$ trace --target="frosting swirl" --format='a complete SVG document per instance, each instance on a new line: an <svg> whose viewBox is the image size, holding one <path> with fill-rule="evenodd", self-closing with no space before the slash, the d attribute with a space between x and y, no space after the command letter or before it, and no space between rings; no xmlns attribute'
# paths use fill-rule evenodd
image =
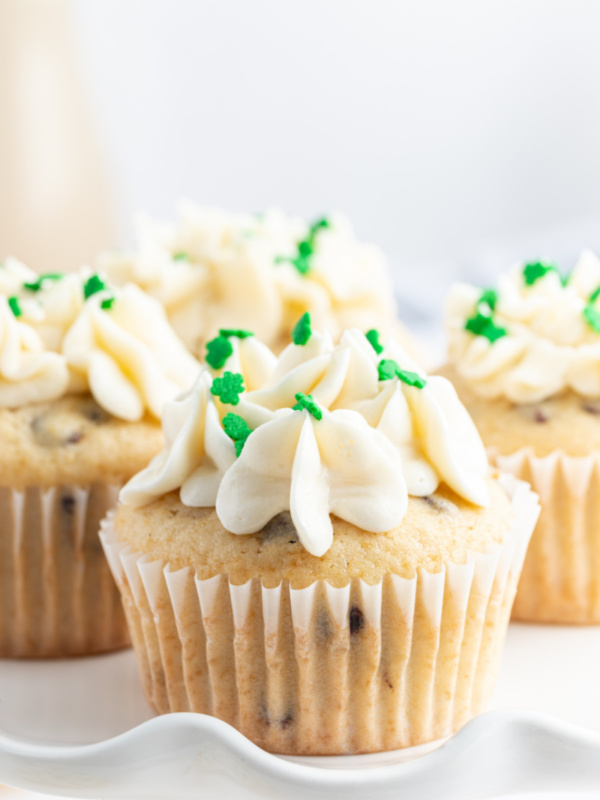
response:
<svg viewBox="0 0 600 800"><path fill-rule="evenodd" d="M600 397L600 291L600 262L591 252L584 252L572 273L564 280L553 265L540 262L514 267L499 280L497 290L484 291L465 284L454 285L447 298L445 315L449 344L449 358L461 376L478 395L488 398L504 397L518 404L539 402L568 388L586 397Z"/></svg>
<svg viewBox="0 0 600 800"><path fill-rule="evenodd" d="M100 261L101 268L116 283L134 282L162 302L176 331L194 352L221 327L236 325L253 330L259 338L271 346L279 347L281 338L288 336L297 317L306 310L310 312L317 327L328 330L336 339L349 323L366 329L378 324L386 329L392 325L395 312L393 288L383 255L376 247L359 242L343 215L334 214L311 225L272 209L261 215L235 214L185 203L179 224L153 224L144 216L138 223L138 249L134 254L105 254Z"/></svg>
<svg viewBox="0 0 600 800"><path fill-rule="evenodd" d="M0 391L0 405L15 407L26 403L54 399L70 392L90 392L101 407L117 418L132 421L140 420L146 412L159 419L165 402L191 386L201 367L172 330L160 303L132 284L117 290L111 288L100 277L85 270L71 274L37 275L13 260L0 270L0 284L7 292L0 295L2 303L2 333L0 377L4 382Z"/></svg>
<svg viewBox="0 0 600 800"><path fill-rule="evenodd" d="M243 348L257 346L252 337L237 339L236 353L223 345L208 348L214 363L204 370L189 395L166 405L163 420L166 450L120 492L122 503L143 507L167 492L178 490L184 506L215 507L219 519L229 532L242 535L260 531L274 515L289 510L302 544L314 556L322 556L332 544L332 514L375 534L399 525L407 508L408 495L425 496L435 491L441 481L473 504L488 504L487 461L481 439L450 383L442 377L425 378L397 342L384 348L355 329L346 330L335 347L329 335L312 332L309 315L303 317L294 330L294 340L276 360L265 359L262 385L245 386Z"/></svg>

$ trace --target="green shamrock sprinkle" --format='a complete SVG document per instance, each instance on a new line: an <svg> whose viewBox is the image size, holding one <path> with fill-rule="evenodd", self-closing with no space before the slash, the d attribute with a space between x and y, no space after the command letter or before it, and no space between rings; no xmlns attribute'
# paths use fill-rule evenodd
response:
<svg viewBox="0 0 600 800"><path fill-rule="evenodd" d="M108 286L97 274L93 274L85 283L83 289L84 293L84 297L86 300L95 294L108 288Z"/></svg>
<svg viewBox="0 0 600 800"><path fill-rule="evenodd" d="M583 315L585 320L592 330L597 333L600 333L600 312L592 304L588 304L583 311Z"/></svg>
<svg viewBox="0 0 600 800"><path fill-rule="evenodd" d="M233 440L235 447L237 457L239 457L249 436L252 432L252 430L243 418L233 413L228 413L223 419L223 427L227 435Z"/></svg>
<svg viewBox="0 0 600 800"><path fill-rule="evenodd" d="M47 273L40 275L36 282L26 282L23 284L23 288L33 292L39 292L43 287L44 283L51 281L56 281L60 280L64 277L64 273Z"/></svg>
<svg viewBox="0 0 600 800"><path fill-rule="evenodd" d="M207 352L205 361L214 369L221 369L225 364L227 360L233 353L233 347L229 339L220 335L209 341L206 346Z"/></svg>
<svg viewBox="0 0 600 800"><path fill-rule="evenodd" d="M292 333L292 340L295 345L303 346L307 344L312 334L311 321L311 316L309 312L305 312L300 318L294 327Z"/></svg>
<svg viewBox="0 0 600 800"><path fill-rule="evenodd" d="M323 414L321 409L311 396L301 392L295 393L296 404L291 408L294 410L306 410L316 419L321 421Z"/></svg>
<svg viewBox="0 0 600 800"><path fill-rule="evenodd" d="M498 294L496 290L492 289L487 289L482 292L478 302L478 306L487 306L492 313L495 310L498 298Z"/></svg>
<svg viewBox="0 0 600 800"><path fill-rule="evenodd" d="M490 316L479 313L468 319L465 324L465 329L475 335L485 337L492 343L504 336L507 335L507 331L503 328L496 325L493 321Z"/></svg>
<svg viewBox="0 0 600 800"><path fill-rule="evenodd" d="M545 264L542 262L539 261L527 263L523 269L523 275L524 281L527 286L532 286L541 278L550 272L555 272L560 274L558 268L553 264ZM564 284L567 281L563 281Z"/></svg>
<svg viewBox="0 0 600 800"><path fill-rule="evenodd" d="M227 338L232 337L243 339L253 336L254 334L253 332L241 329L219 329L219 336Z"/></svg>
<svg viewBox="0 0 600 800"><path fill-rule="evenodd" d="M115 300L116 300L115 296L111 296L106 298L101 301L100 306L103 310L110 310L114 304Z"/></svg>
<svg viewBox="0 0 600 800"><path fill-rule="evenodd" d="M239 402L239 395L244 392L244 379L241 374L227 371L220 377L214 378L211 388L211 394L220 398L221 402L225 404L237 405Z"/></svg>
<svg viewBox="0 0 600 800"><path fill-rule="evenodd" d="M287 262L292 264L301 275L306 275L310 271L311 265L310 260L314 251L316 237L319 231L330 227L330 223L326 218L322 218L310 225L308 234L306 238L297 243L297 256L293 257L282 256L278 256L274 259L276 264Z"/></svg>
<svg viewBox="0 0 600 800"><path fill-rule="evenodd" d="M379 362L378 369L379 381L392 380L395 376L408 385L421 389L427 385L427 380L414 372L406 370L402 370L396 361L392 359L383 359Z"/></svg>
<svg viewBox="0 0 600 800"><path fill-rule="evenodd" d="M188 253L183 251L179 251L179 252L174 253L172 257L173 261L190 261L190 258Z"/></svg>
<svg viewBox="0 0 600 800"><path fill-rule="evenodd" d="M18 298L14 296L8 297L8 304L11 310L15 317L19 317L22 316L22 312Z"/></svg>
<svg viewBox="0 0 600 800"><path fill-rule="evenodd" d="M376 329L370 329L365 335L367 339L373 348L377 355L379 355L383 352L384 348L380 342L380 332Z"/></svg>

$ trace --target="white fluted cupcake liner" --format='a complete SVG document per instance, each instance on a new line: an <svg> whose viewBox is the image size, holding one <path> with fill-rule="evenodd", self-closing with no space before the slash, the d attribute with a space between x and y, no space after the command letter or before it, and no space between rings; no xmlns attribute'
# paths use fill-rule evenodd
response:
<svg viewBox="0 0 600 800"><path fill-rule="evenodd" d="M0 657L59 657L99 653L123 647L130 643L118 591L105 559L98 536L101 519L117 504L118 487L99 484L86 486L29 487L20 491L8 488L0 488Z"/></svg>
<svg viewBox="0 0 600 800"><path fill-rule="evenodd" d="M536 457L530 447L506 456L490 451L490 460L500 469L530 483L539 496L542 509L525 562L513 610L513 618L528 621L562 623L600 623L600 452L586 457L570 457L559 450L545 457Z"/></svg>
<svg viewBox="0 0 600 800"><path fill-rule="evenodd" d="M354 578L345 588L335 588L322 580L297 591L286 582L275 588L265 588L258 579L234 586L225 574L199 581L191 568L173 570L169 564L153 560L119 541L110 515L102 525L101 536L112 571L121 591L147 699L156 712L191 711L212 714L230 723L259 745L274 752L290 754L340 754L391 750L447 737L485 706L492 691L521 565L539 510L537 499L526 484L504 475L501 479L512 499L515 519L505 542L486 553L470 553L465 565L448 563L435 575L421 569L412 580L390 574L374 586Z"/></svg>

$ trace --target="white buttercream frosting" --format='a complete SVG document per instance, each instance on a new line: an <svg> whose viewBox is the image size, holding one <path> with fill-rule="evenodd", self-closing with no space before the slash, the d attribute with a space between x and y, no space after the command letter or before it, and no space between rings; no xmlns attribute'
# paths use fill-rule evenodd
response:
<svg viewBox="0 0 600 800"><path fill-rule="evenodd" d="M236 348L218 370L205 368L190 394L166 405L163 420L166 442L165 451L121 491L122 502L141 507L168 492L179 490L182 502L188 506L214 507L223 526L233 534L250 534L261 530L278 512L289 511L302 544L312 555L321 556L330 548L333 534L331 514L375 534L400 525L407 507L408 495L425 496L434 492L442 481L473 504L486 505L489 500L487 482L488 464L480 437L450 383L443 378L421 376L409 355L395 342L378 354L365 336L356 329L349 329L335 346L330 335L312 332L305 344L290 344L276 360L264 359L264 377L261 386L245 387L243 347L256 347L251 337L236 341Z"/></svg>
<svg viewBox="0 0 600 800"><path fill-rule="evenodd" d="M3 335L0 372L0 405L11 407L57 398L71 392L90 392L100 406L117 418L132 421L141 419L146 413L160 419L164 403L192 386L200 370L199 364L171 329L162 305L133 284L115 290L88 270L63 275L39 276L12 259L0 269Z"/></svg>
<svg viewBox="0 0 600 800"><path fill-rule="evenodd" d="M383 255L376 247L358 242L346 218L339 214L331 214L323 225L312 230L308 223L273 209L260 215L238 214L184 203L178 224L154 224L144 216L138 223L138 246L133 254L103 254L99 265L115 283L134 282L162 302L175 329L191 350L196 351L221 328L235 326L249 329L270 346L279 347L300 314L309 310L316 327L329 331L336 339L349 324L365 329L376 326L386 329L392 326L395 312L393 288ZM300 250L309 238L312 250L306 261L299 260Z"/></svg>
<svg viewBox="0 0 600 800"><path fill-rule="evenodd" d="M572 273L564 281L556 269L550 269L528 285L521 265L515 266L499 280L494 309L481 302L482 290L470 285L458 284L452 288L447 299L445 316L449 342L449 359L459 374L478 395L488 398L504 397L518 404L538 402L569 388L585 397L600 397L600 301L593 295L600 286L600 262L591 252L584 252ZM489 317L494 326L504 333L497 338L478 335L465 329L466 321L478 314ZM594 322L597 314L599 323Z"/></svg>

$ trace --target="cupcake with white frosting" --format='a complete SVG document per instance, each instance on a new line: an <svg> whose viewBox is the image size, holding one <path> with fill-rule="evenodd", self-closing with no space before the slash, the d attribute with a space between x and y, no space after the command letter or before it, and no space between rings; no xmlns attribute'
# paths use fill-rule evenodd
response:
<svg viewBox="0 0 600 800"><path fill-rule="evenodd" d="M160 451L163 441L159 420L164 403L190 387L201 368L171 329L160 304L133 285L113 290L100 276L89 273L38 276L10 258L0 268L0 540L0 581L3 613L0 623L0 657L65 656L102 652L127 645L128 635L118 595L98 541L99 522L115 503L119 488Z"/></svg>
<svg viewBox="0 0 600 800"><path fill-rule="evenodd" d="M301 313L310 312L315 326L329 332L336 341L346 327L354 326L366 331L376 326L403 339L412 351L417 349L404 328L397 320L392 280L383 254L376 246L359 242L345 217L336 213L310 223L275 210L255 215L234 213L184 203L178 224L157 224L144 217L138 223L138 245L134 253L106 253L100 259L100 267L116 283L135 282L164 305L172 325L193 353L203 357L205 344L222 328L239 327L250 329L277 353L287 344L293 326Z"/></svg>
<svg viewBox="0 0 600 800"><path fill-rule="evenodd" d="M522 482L492 478L479 436L448 380L425 376L397 343L384 348L378 331L345 330L338 344L313 330L308 313L293 327L293 341L277 359L247 331L223 332L208 364L189 393L164 406L165 449L121 491L121 506L103 524L102 541L122 595L148 701L157 712L190 711L212 714L230 723L266 750L290 754L344 754L394 749L445 738L486 705L491 690L523 557L537 514L536 498Z"/></svg>
<svg viewBox="0 0 600 800"><path fill-rule="evenodd" d="M600 262L591 252L584 252L571 275L564 276L548 261L517 265L499 279L497 289L485 290L463 284L453 287L447 300L446 319L449 343L449 365L442 371L455 382L459 395L475 421L494 464L532 483L541 500L542 510L526 560L513 612L516 619L565 623L600 623L600 439Z"/></svg>

